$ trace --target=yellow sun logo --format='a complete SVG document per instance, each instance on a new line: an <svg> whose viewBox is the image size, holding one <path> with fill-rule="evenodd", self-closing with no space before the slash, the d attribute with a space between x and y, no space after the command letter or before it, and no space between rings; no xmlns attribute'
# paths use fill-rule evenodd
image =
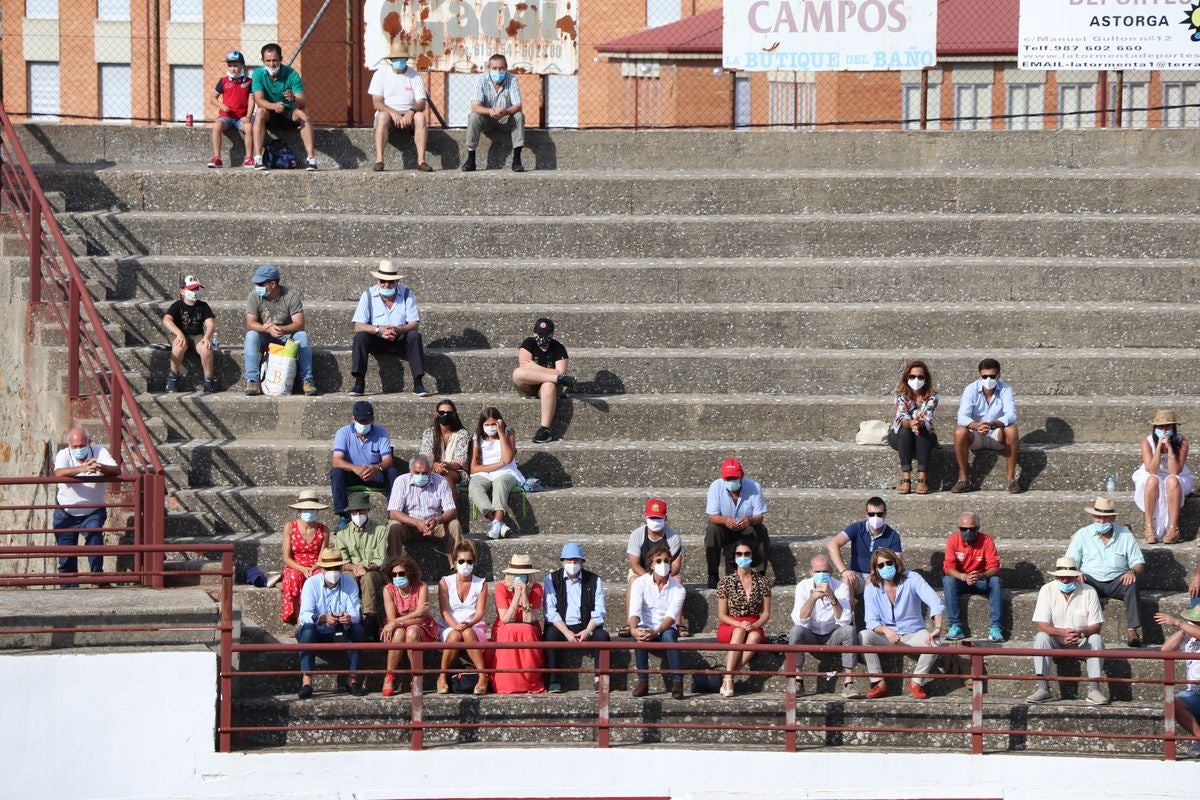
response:
<svg viewBox="0 0 1200 800"><path fill-rule="evenodd" d="M1200 2L1196 2L1189 11L1186 18L1181 24L1188 25L1192 32L1191 39L1194 41L1200 41Z"/></svg>

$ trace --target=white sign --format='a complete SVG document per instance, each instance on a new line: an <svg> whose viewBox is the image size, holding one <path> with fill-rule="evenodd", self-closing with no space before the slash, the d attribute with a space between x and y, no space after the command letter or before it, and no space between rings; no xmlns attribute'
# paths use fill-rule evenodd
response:
<svg viewBox="0 0 1200 800"><path fill-rule="evenodd" d="M490 56L497 53L506 56L510 71L522 73L571 75L578 71L578 0L365 0L364 67L375 70L386 57L392 42L404 41L411 51L412 65L419 70L483 72Z"/></svg>
<svg viewBox="0 0 1200 800"><path fill-rule="evenodd" d="M1149 69L1200 69L1200 0L1021 0L1019 23L1019 65L1021 69L1086 69L1090 70Z"/></svg>
<svg viewBox="0 0 1200 800"><path fill-rule="evenodd" d="M744 71L787 70L827 71L832 70L889 70L916 69L934 65L936 57L937 0L725 0L723 26L723 64L726 69Z"/></svg>

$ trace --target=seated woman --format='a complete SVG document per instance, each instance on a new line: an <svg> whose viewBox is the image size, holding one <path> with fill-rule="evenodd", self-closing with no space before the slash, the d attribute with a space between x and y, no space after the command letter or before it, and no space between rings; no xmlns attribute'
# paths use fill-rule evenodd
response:
<svg viewBox="0 0 1200 800"><path fill-rule="evenodd" d="M428 586L421 579L420 568L412 558L406 555L392 558L388 565L388 580L384 592L384 608L387 621L380 632L380 641L396 643L433 641L439 634L429 609ZM410 670L414 669L414 659L422 659L421 651L408 651L402 648L387 650L386 663L387 672L381 693L387 698L395 693L394 674L407 651Z"/></svg>
<svg viewBox="0 0 1200 800"><path fill-rule="evenodd" d="M306 489L299 493L297 501L288 507L298 511L298 518L285 523L282 535L282 559L284 566L281 584L282 594L280 619L285 623L294 625L297 621L302 587L305 580L319 570L315 565L328 537L328 530L324 524L317 522L318 511L328 509L329 505L320 501L316 489Z"/></svg>
<svg viewBox="0 0 1200 800"><path fill-rule="evenodd" d="M940 598L919 574L905 569L901 556L888 548L879 548L871 554L869 578L863 596L866 629L859 634L862 646L905 645L915 647L936 647L938 638L942 631L944 607ZM864 657L872 685L866 696L870 699L885 697L890 693L883 678L876 676L882 671L879 654L865 653ZM918 657L914 678L909 683L909 690L914 699L925 699L927 695L923 688L923 676L930 672L937 659L936 654L924 654ZM931 631L927 629L922 604L928 606L935 625Z"/></svg>
<svg viewBox="0 0 1200 800"><path fill-rule="evenodd" d="M766 578L751 569L755 553L749 545L740 542L734 549L735 572L726 575L717 585L718 619L717 641L721 643L761 643L764 637L764 628L770 616L771 604L771 588ZM753 655L753 651L727 651L726 672L720 691L721 696L730 697L734 695L734 672L747 666Z"/></svg>
<svg viewBox="0 0 1200 800"><path fill-rule="evenodd" d="M1170 545L1180 540L1178 519L1185 497L1194 489L1195 477L1186 464L1189 442L1179 434L1175 413L1166 409L1157 411L1153 420L1151 434L1141 442L1142 465L1133 473L1135 505L1144 513L1144 537L1147 544L1165 543Z"/></svg>
<svg viewBox="0 0 1200 800"><path fill-rule="evenodd" d="M505 538L512 529L505 521L506 511L511 518L511 510L507 507L509 492L525 480L516 463L516 433L505 424L501 413L496 407L485 407L480 413L473 442L470 467L469 494L472 503L482 516L491 521L487 534L489 539Z"/></svg>
<svg viewBox="0 0 1200 800"><path fill-rule="evenodd" d="M497 583L494 590L497 615L492 631L492 640L498 642L537 642L541 640L538 618L543 601L543 587L533 577L535 572L530 555L514 554L504 572L504 580ZM494 690L499 694L541 693L545 691L541 669L544 663L543 650L532 648L491 650L487 652L489 665L499 670L519 670L514 672L497 672L492 675Z"/></svg>
<svg viewBox="0 0 1200 800"><path fill-rule="evenodd" d="M451 400L442 400L436 406L432 425L423 432L418 452L430 458L433 472L445 478L456 491L459 486L465 486L468 480L470 433L463 425L459 417L456 406Z"/></svg>
<svg viewBox="0 0 1200 800"><path fill-rule="evenodd" d="M1175 721L1195 739L1185 754L1189 758L1200 758L1200 606L1191 606L1178 617L1160 612L1155 615L1155 621L1164 627L1173 626L1179 629L1167 637L1162 646L1163 651L1184 651L1195 655L1186 660L1187 679L1189 686L1175 695L1174 704Z"/></svg>
<svg viewBox="0 0 1200 800"><path fill-rule="evenodd" d="M927 474L930 454L938 445L933 423L933 416L939 400L929 367L922 360L912 360L904 367L895 394L895 416L888 438L888 444L899 452L901 477L898 489L900 494L909 494L912 490L911 470L913 457L915 452L918 467L917 494L928 494Z"/></svg>
<svg viewBox="0 0 1200 800"><path fill-rule="evenodd" d="M438 622L441 642L477 642L486 640L487 630L484 621L487 604L487 580L473 575L476 558L475 546L469 541L464 541L455 547L452 555L456 565L455 573L442 577L438 587L440 618ZM469 649L465 652L479 673L474 694L483 695L487 693L488 681L482 651L478 649ZM437 694L449 693L448 673L459 651L448 649L443 651L439 676L437 682Z"/></svg>

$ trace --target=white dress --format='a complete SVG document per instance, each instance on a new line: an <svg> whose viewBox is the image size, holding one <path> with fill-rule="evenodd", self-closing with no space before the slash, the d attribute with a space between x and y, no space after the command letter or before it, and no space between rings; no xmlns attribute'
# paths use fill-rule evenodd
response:
<svg viewBox="0 0 1200 800"><path fill-rule="evenodd" d="M473 576L469 590L466 597L460 600L456 584L457 575L451 573L441 579L447 590L449 608L451 615L456 621L463 622L470 620L475 614L477 601L485 583L483 577ZM487 641L487 627L485 621L481 620L472 627L478 641ZM439 613L437 620L439 627L439 639L446 642L450 629L443 616Z"/></svg>
<svg viewBox="0 0 1200 800"><path fill-rule="evenodd" d="M1167 504L1167 495L1165 481L1168 476L1166 456L1161 454L1157 474L1160 481L1160 487L1157 506L1153 515L1156 538L1161 541L1165 536L1169 512ZM1134 501L1138 509L1144 513L1144 488L1149 475L1142 464L1132 475L1134 486ZM1186 464L1181 469L1177 477L1181 487L1181 497L1185 498L1192 492L1195 482L1195 476ZM1153 450L1155 443L1152 436L1148 436L1147 440Z"/></svg>

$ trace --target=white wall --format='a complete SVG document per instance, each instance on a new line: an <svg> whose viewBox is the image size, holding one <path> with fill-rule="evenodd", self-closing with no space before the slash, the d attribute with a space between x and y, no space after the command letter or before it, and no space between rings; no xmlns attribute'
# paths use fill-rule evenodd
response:
<svg viewBox="0 0 1200 800"><path fill-rule="evenodd" d="M677 800L782 800L786 798L1001 798L1019 800L1194 798L1200 793L1200 765L1098 757L1076 759L1011 755L986 756L818 751L800 754L668 749L651 756L646 750L565 748L537 752L526 749L445 748L417 753L407 751L277 752L218 754L213 751L216 657L202 652L144 654L0 656L0 684L5 690L6 719L0 749L3 798L91 798L338 798L364 800L404 797L531 797L668 796Z"/></svg>

